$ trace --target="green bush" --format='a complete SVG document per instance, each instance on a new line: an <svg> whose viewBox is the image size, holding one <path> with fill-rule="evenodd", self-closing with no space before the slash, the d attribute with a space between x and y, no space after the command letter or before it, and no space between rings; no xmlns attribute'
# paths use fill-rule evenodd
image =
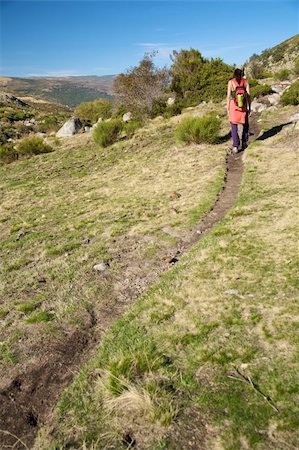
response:
<svg viewBox="0 0 299 450"><path fill-rule="evenodd" d="M287 80L289 78L290 74L290 70L287 69L283 69L279 71L274 74L274 78L277 80L284 81L282 80Z"/></svg>
<svg viewBox="0 0 299 450"><path fill-rule="evenodd" d="M23 156L27 156L29 157L35 155L52 152L53 148L49 145L45 143L43 139L40 137L27 137L20 142L17 148L18 154Z"/></svg>
<svg viewBox="0 0 299 450"><path fill-rule="evenodd" d="M189 143L204 143L202 142L211 143L216 143L218 139L219 135L220 128L221 122L214 114L210 114L202 117L188 117L182 120L182 121L178 126L176 130L176 135L179 141Z"/></svg>
<svg viewBox="0 0 299 450"><path fill-rule="evenodd" d="M273 93L271 86L267 85L260 85L258 84L254 85L250 85L250 83L249 82L250 88L250 93L251 99L257 98L260 97Z"/></svg>
<svg viewBox="0 0 299 450"><path fill-rule="evenodd" d="M125 133L128 138L132 137L138 129L142 126L142 122L141 122L137 120L132 120L128 122L123 124L122 129Z"/></svg>
<svg viewBox="0 0 299 450"><path fill-rule="evenodd" d="M179 101L176 100L175 103L167 107L163 115L165 118L169 118L174 116L177 115L181 114L183 107L183 103Z"/></svg>
<svg viewBox="0 0 299 450"><path fill-rule="evenodd" d="M93 101L85 102L81 103L75 110L75 115L79 117L83 125L90 125L97 122L99 118L106 119L110 118L112 114L112 102L101 98Z"/></svg>
<svg viewBox="0 0 299 450"><path fill-rule="evenodd" d="M299 57L297 57L295 61L294 70L295 75L299 75Z"/></svg>
<svg viewBox="0 0 299 450"><path fill-rule="evenodd" d="M123 124L120 119L113 119L108 122L100 122L95 129L93 133L93 138L96 143L103 147L106 147L116 142L119 137L121 130L122 132Z"/></svg>
<svg viewBox="0 0 299 450"><path fill-rule="evenodd" d="M298 105L299 103L299 80L298 80L292 84L289 89L288 89L282 94L281 99L281 103L284 105Z"/></svg>
<svg viewBox="0 0 299 450"><path fill-rule="evenodd" d="M3 164L8 164L18 159L18 153L12 144L3 144L5 145L0 145L0 162Z"/></svg>

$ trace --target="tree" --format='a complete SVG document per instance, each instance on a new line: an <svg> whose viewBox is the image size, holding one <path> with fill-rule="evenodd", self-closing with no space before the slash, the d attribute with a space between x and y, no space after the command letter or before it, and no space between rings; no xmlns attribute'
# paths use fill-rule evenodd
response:
<svg viewBox="0 0 299 450"><path fill-rule="evenodd" d="M206 101L210 100L219 101L225 97L228 80L232 77L233 67L226 64L219 58L209 60L203 57L199 51L191 48L190 50L181 50L180 52L174 51L171 58L173 62L170 72L171 78L171 90L176 93L177 97L182 99L186 106L192 105L204 100Z"/></svg>
<svg viewBox="0 0 299 450"><path fill-rule="evenodd" d="M114 92L116 96L115 104L119 107L123 107L137 117L145 117L150 115L152 111L154 103L159 99L165 95L165 88L168 84L169 74L166 68L158 68L154 65L153 60L155 53L150 54L146 54L140 62L138 66L128 69L126 73L119 74L114 82Z"/></svg>

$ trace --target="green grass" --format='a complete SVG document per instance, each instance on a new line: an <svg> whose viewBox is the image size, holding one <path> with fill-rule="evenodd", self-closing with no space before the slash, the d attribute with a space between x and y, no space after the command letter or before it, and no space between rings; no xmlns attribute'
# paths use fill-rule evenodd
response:
<svg viewBox="0 0 299 450"><path fill-rule="evenodd" d="M5 345L16 330L20 333L20 340L9 345L13 353L17 352L20 366L35 359L29 348L36 348L46 335L51 341L51 333L58 333L62 335L75 327L82 328L87 321L88 309L93 308L96 313L106 302L114 304L113 291L113 280L122 276L126 266L139 265L149 271L153 267L176 246L178 240L163 232L162 228L168 226L178 233L183 232L190 223L200 219L209 210L222 186L226 151L225 145L211 146L181 146L176 143L174 122L161 119L137 130L133 138L103 149L91 142L91 138L86 135L80 135L61 141L61 145L54 152L15 162L0 169L1 206L0 211L0 254L1 260L0 283L2 320L0 325L2 338ZM111 262L107 279L94 271L93 266L102 260ZM0 369L5 375L7 367L4 358ZM173 192L180 192L181 198L172 197ZM38 308L42 302L42 311Z"/></svg>
<svg viewBox="0 0 299 450"><path fill-rule="evenodd" d="M208 448L241 449L277 449L298 447L298 406L299 382L298 337L297 287L296 243L298 238L295 150L298 134L282 134L256 145L250 146L245 157L245 172L238 202L224 220L188 252L172 270L164 274L159 283L151 287L121 320L117 321L103 341L95 358L81 371L76 380L66 391L58 404L52 435L43 430L37 444L41 448L73 446L77 448L127 448L123 438L129 430L136 440L138 448L185 448L185 437L201 432L202 444ZM177 425L179 432L173 433Z"/></svg>

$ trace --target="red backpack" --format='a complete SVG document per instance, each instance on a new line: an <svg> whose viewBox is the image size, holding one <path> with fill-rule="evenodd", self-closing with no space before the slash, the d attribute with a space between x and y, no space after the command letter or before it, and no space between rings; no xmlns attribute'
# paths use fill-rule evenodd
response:
<svg viewBox="0 0 299 450"><path fill-rule="evenodd" d="M239 85L236 79L234 79L235 90L234 93L234 99L235 105L238 109L243 110L246 108L247 97L247 93L245 85L246 79L242 78Z"/></svg>

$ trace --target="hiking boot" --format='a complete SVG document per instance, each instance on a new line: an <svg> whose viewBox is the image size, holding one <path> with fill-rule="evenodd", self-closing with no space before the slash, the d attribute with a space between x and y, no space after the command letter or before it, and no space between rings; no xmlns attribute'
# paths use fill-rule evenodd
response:
<svg viewBox="0 0 299 450"><path fill-rule="evenodd" d="M237 154L238 152L238 147L232 147L232 152L233 154Z"/></svg>

